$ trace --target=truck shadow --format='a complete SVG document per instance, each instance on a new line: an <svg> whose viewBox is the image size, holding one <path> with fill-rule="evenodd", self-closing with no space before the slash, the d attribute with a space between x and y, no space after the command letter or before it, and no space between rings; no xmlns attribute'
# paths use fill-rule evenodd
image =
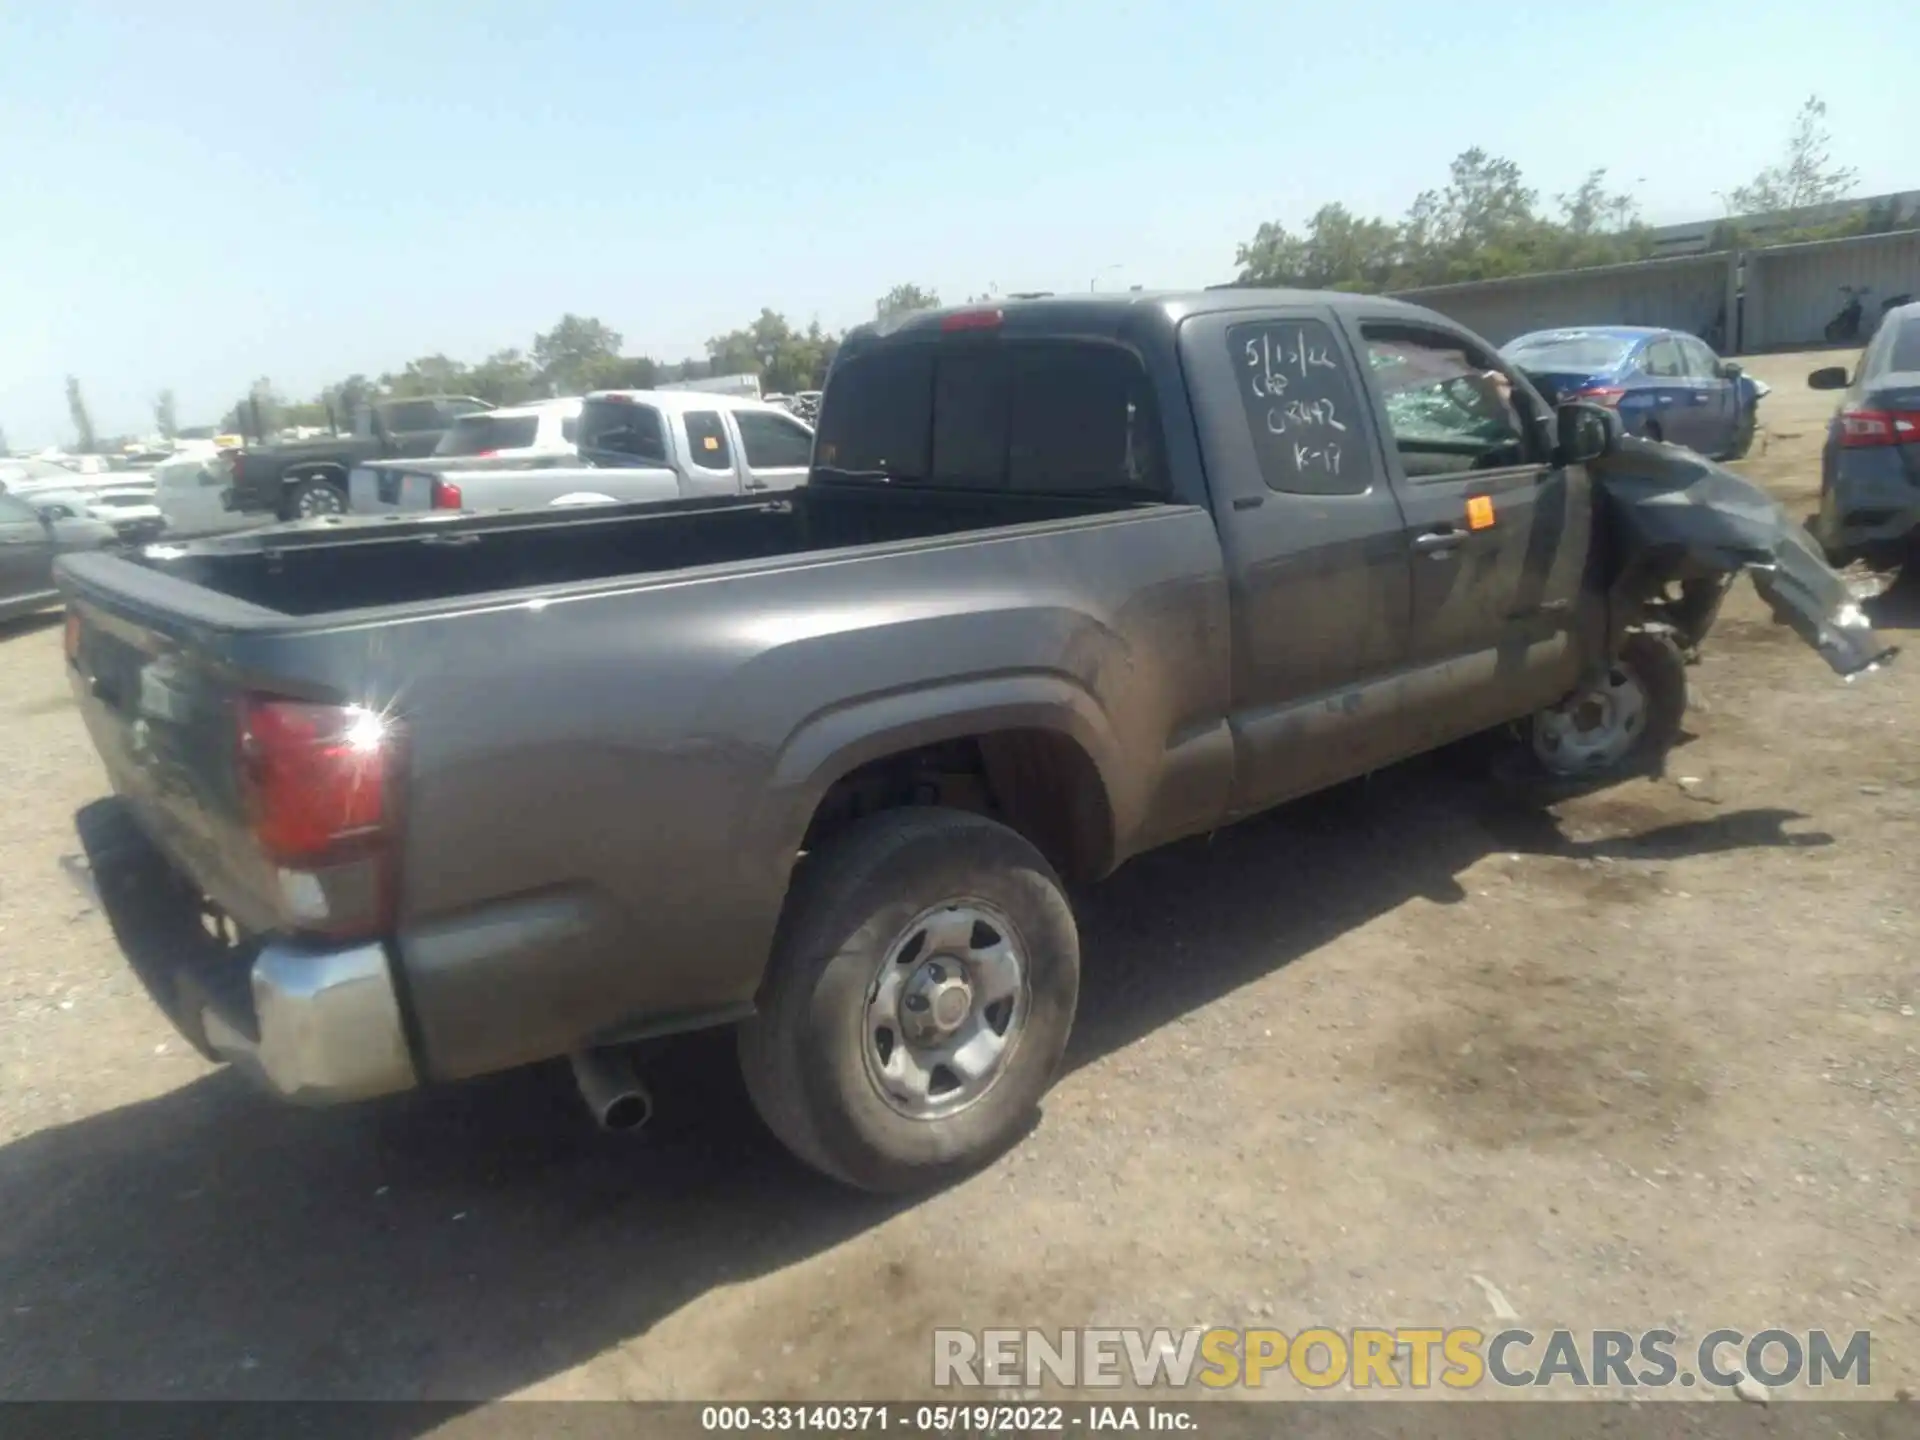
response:
<svg viewBox="0 0 1920 1440"><path fill-rule="evenodd" d="M754 1120L722 1036L677 1040L651 1059L661 1118L638 1140L602 1138L590 1129L564 1067L550 1067L348 1110L309 1113L272 1106L219 1072L152 1099L26 1135L0 1150L0 1398L495 1398L590 1362L715 1290L799 1263L912 1207L846 1192L791 1162ZM1751 846L1824 843L1826 836L1786 834L1787 811L1740 811L1597 843L1569 840L1550 817L1507 810L1444 756L1390 773L1358 795L1350 790L1137 860L1083 900L1087 984L1070 1064L1082 1068L1157 1027L1299 957L1414 896L1461 900L1458 873L1496 848L1558 855L1689 854ZM811 1322L775 1314L735 1341L740 1369ZM418 1435L446 1417L398 1407L356 1415L369 1434ZM655 1390L672 1378L634 1370L634 1383ZM595 1373L595 1389L623 1383L618 1369Z"/></svg>

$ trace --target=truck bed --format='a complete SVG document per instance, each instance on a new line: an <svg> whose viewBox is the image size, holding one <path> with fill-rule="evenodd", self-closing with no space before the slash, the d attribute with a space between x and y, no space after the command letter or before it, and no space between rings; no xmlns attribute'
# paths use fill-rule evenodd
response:
<svg viewBox="0 0 1920 1440"><path fill-rule="evenodd" d="M411 520L347 519L150 550L137 563L197 587L281 615L302 617L777 558L1119 512L1151 504L1131 497L1020 494L956 490L908 490L866 482L804 486L775 500L722 499L595 507L590 512L522 513Z"/></svg>

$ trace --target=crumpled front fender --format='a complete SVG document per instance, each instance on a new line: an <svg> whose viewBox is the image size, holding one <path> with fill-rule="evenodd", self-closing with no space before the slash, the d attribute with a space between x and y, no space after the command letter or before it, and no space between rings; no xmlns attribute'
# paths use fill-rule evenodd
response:
<svg viewBox="0 0 1920 1440"><path fill-rule="evenodd" d="M1652 617L1673 626L1688 649L1697 646L1714 619L1727 586L1744 570L1779 622L1788 625L1839 674L1848 678L1889 662L1898 650L1876 634L1847 582L1829 566L1813 539L1764 491L1732 471L1681 447L1625 436L1616 451L1590 465L1608 548L1611 601L1617 627Z"/></svg>

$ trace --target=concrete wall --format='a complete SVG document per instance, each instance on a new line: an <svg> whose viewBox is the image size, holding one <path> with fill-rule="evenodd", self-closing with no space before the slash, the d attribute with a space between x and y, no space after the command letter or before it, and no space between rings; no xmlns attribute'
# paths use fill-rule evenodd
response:
<svg viewBox="0 0 1920 1440"><path fill-rule="evenodd" d="M1903 293L1920 299L1920 232L1909 231L1756 250L1746 253L1746 296L1742 343L1747 350L1799 348L1824 343L1824 329L1847 302L1841 286L1866 287L1861 335L1870 334L1884 300Z"/></svg>
<svg viewBox="0 0 1920 1440"><path fill-rule="evenodd" d="M1401 291L1396 297L1439 311L1498 345L1531 330L1582 325L1625 324L1666 327L1700 334L1724 315L1723 330L1730 329L1736 291L1736 256L1719 253Z"/></svg>

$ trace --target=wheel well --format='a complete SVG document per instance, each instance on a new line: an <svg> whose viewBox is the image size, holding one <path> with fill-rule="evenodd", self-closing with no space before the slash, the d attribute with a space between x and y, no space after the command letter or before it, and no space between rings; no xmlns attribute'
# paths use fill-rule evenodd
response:
<svg viewBox="0 0 1920 1440"><path fill-rule="evenodd" d="M1037 728L989 732L902 751L868 762L836 780L815 808L801 848L816 850L854 822L876 812L916 805L933 805L973 812L999 820L1031 842L1068 883L1091 880L1105 874L1112 864L1112 817L1104 784L1090 756L1076 741L1061 733Z"/></svg>

